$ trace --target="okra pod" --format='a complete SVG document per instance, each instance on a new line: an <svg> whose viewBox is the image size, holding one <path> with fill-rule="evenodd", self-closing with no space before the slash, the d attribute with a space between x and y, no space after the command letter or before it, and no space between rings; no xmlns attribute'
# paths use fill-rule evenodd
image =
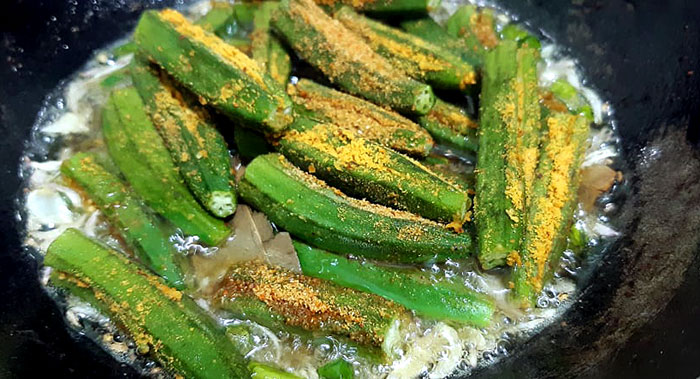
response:
<svg viewBox="0 0 700 379"><path fill-rule="evenodd" d="M134 252L138 259L157 274L165 278L169 285L180 287L184 284L180 268L176 261L177 252L169 241L169 236L165 228L147 208L140 198L134 193L116 176L100 165L93 154L83 153L78 153L72 157L64 161L61 166L61 173L77 185L90 200L94 202L111 225Z"/></svg>
<svg viewBox="0 0 700 379"><path fill-rule="evenodd" d="M326 7L331 12L338 9L343 6L349 6L361 12L370 14L377 17L414 17L417 15L423 15L439 7L441 0L375 0L365 1L343 0L315 0L317 4Z"/></svg>
<svg viewBox="0 0 700 379"><path fill-rule="evenodd" d="M537 85L536 65L538 55L535 49L518 49L515 41L504 41L486 55L481 103L475 208L475 217L479 240L479 261L485 269L505 264L506 256L520 248L525 217L524 212L532 186L538 155L540 109Z"/></svg>
<svg viewBox="0 0 700 379"><path fill-rule="evenodd" d="M414 79L425 82L436 88L455 90L463 90L477 83L477 75L474 67L449 51L420 38L391 27L358 14L349 7L344 7L334 14L334 18L338 20L348 29L361 36L372 49L390 62L392 66L397 67Z"/></svg>
<svg viewBox="0 0 700 379"><path fill-rule="evenodd" d="M133 339L139 352L149 354L175 375L196 378L241 378L250 376L245 358L225 335L223 330L187 296L163 283L160 279L144 270L121 254L88 238L75 229L68 229L50 244L43 264L52 268L50 284L62 287L96 307L127 332Z"/></svg>
<svg viewBox="0 0 700 379"><path fill-rule="evenodd" d="M401 27L408 33L418 37L428 42L448 50L461 57L466 62L479 69L483 63L483 54L468 46L464 39L453 36L448 33L446 29L430 17L422 17L424 18L406 20L401 22Z"/></svg>
<svg viewBox="0 0 700 379"><path fill-rule="evenodd" d="M449 223L458 231L468 217L471 201L466 192L414 160L378 144L357 136L352 132L331 124L320 123L309 127L289 130L279 141L280 151L296 165L354 197L361 198L396 209L411 212L432 220Z"/></svg>
<svg viewBox="0 0 700 379"><path fill-rule="evenodd" d="M146 57L160 66L191 91L200 97L201 102L210 104L229 117L242 122L263 132L272 134L282 131L293 120L290 113L291 101L281 87L250 58L242 52L214 35L189 22L179 12L169 9L158 11L147 11L143 13L135 31L134 38L140 50Z"/></svg>
<svg viewBox="0 0 700 379"><path fill-rule="evenodd" d="M351 94L362 97L377 104L390 107L400 112L412 114L426 114L433 105L435 100L431 87L410 78L372 50L361 38L347 29L338 21L329 16L311 0L283 0L273 15L272 22L273 30L303 59L319 70L333 83Z"/></svg>
<svg viewBox="0 0 700 379"><path fill-rule="evenodd" d="M225 33L226 27L234 22L234 15L233 6L227 2L221 2L211 1L212 8L203 16L194 23L206 31L219 35L221 33Z"/></svg>
<svg viewBox="0 0 700 379"><path fill-rule="evenodd" d="M263 1L259 5L254 14L254 29L249 36L251 40L252 50L252 58L261 65L276 82L282 86L286 86L291 70L291 58L276 36L272 35L270 29L270 20L272 12L279 6L279 2L273 1Z"/></svg>
<svg viewBox="0 0 700 379"><path fill-rule="evenodd" d="M147 114L143 103L136 89L130 87L112 92L102 112L102 131L111 157L136 193L140 195L150 207L188 235L198 236L202 241L210 245L216 245L227 237L230 232L224 223L204 210L189 191L173 162L163 141Z"/></svg>
<svg viewBox="0 0 700 379"><path fill-rule="evenodd" d="M499 37L497 33L493 15L491 11L487 9L479 9L473 5L469 4L461 7L450 16L446 22L445 27L449 35L462 39L466 45L468 49L482 55L488 50L493 48L499 44Z"/></svg>
<svg viewBox="0 0 700 379"><path fill-rule="evenodd" d="M294 166L282 156L277 154L269 154L255 158L247 168L239 186L240 195L249 203L266 214L271 221L303 241L336 253L347 254L357 254L372 259L395 262L412 263L443 261L449 258L462 258L471 255L471 239L467 233L457 234L447 230L444 226L409 213L395 210L348 197Z"/></svg>
<svg viewBox="0 0 700 379"><path fill-rule="evenodd" d="M575 114L580 114L586 117L589 121L593 121L594 117L592 108L584 96L572 85L565 79L560 79L551 84L549 89L554 97L563 102L570 111Z"/></svg>
<svg viewBox="0 0 700 379"><path fill-rule="evenodd" d="M405 308L377 296L338 286L326 281L294 273L284 269L270 266L260 262L253 261L235 265L218 285L213 300L214 306L229 311L236 317L245 317L273 329L291 327L314 333L333 334L345 337L359 344L381 347L387 335L408 317Z"/></svg>
<svg viewBox="0 0 700 379"><path fill-rule="evenodd" d="M312 247L294 240L294 245L302 270L305 275L327 280L342 286L377 295L402 305L424 316L441 320L447 320L467 323L478 326L488 326L493 313L493 306L485 297L470 290L460 283L446 283L442 281L432 281L428 275L416 269L401 269L384 267L368 262L353 260Z"/></svg>
<svg viewBox="0 0 700 379"><path fill-rule="evenodd" d="M152 120L163 139L172 159L194 196L209 212L218 217L229 217L235 210L237 202L234 177L227 145L223 137L216 129L207 110L179 90L174 82L164 73L137 58L137 61L132 64L131 73L134 85L138 91Z"/></svg>
<svg viewBox="0 0 700 379"><path fill-rule="evenodd" d="M475 153L478 149L477 123L471 119L463 109L437 98L434 106L428 114L421 116L417 119L418 123L430 133L437 142L457 150L468 153Z"/></svg>
<svg viewBox="0 0 700 379"><path fill-rule="evenodd" d="M514 254L508 259L513 268L514 295L523 307L533 306L543 287L545 275L549 269L548 265L553 254L558 258L561 246L554 246L568 235L568 228L573 211L578 187L578 172L586 149L589 124L585 117L562 113L556 113L546 118L547 137L544 141L540 156L528 211L527 224L525 228L523 245L519 254Z"/></svg>
<svg viewBox="0 0 700 379"><path fill-rule="evenodd" d="M541 47L541 43L539 39L523 28L519 25L510 23L502 28L501 33L501 38L504 40L511 40L517 42L519 47L528 47L533 48L539 50Z"/></svg>
<svg viewBox="0 0 700 379"><path fill-rule="evenodd" d="M358 136L368 139L395 150L418 156L426 156L433 147L433 141L430 135L418 125L406 118L390 110L380 107L362 99L332 89L307 79L300 79L296 85L289 85L288 90L295 104L311 112L320 119L325 119L330 122L356 131Z"/></svg>

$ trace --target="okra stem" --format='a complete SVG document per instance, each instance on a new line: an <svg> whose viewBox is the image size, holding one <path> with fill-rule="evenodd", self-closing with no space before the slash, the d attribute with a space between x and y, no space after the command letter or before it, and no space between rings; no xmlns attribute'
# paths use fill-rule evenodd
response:
<svg viewBox="0 0 700 379"><path fill-rule="evenodd" d="M311 0L283 0L279 8L273 15L272 24L273 28L301 58L323 73L331 82L352 94L408 114L426 114L433 105L435 98L430 86L411 79L376 53L358 36L344 27L340 22L331 18Z"/></svg>
<svg viewBox="0 0 700 379"><path fill-rule="evenodd" d="M425 82L436 88L456 90L463 90L472 85L476 84L477 76L474 67L449 51L420 38L360 15L348 7L344 7L334 14L334 18L340 21L347 28L362 37L373 50L385 58L394 66L399 68L412 78Z"/></svg>
<svg viewBox="0 0 700 379"><path fill-rule="evenodd" d="M458 283L435 282L422 272L412 269L397 269L379 266L371 263L353 260L315 248L298 241L293 242L304 274L310 276L328 280L339 285L374 294L395 302L424 316L441 320L464 322L478 326L486 326L490 321L493 311L493 306L486 298Z"/></svg>
<svg viewBox="0 0 700 379"><path fill-rule="evenodd" d="M103 312L133 338L139 352L149 354L175 375L196 378L243 378L250 376L245 358L225 335L223 330L190 299L179 291L166 285L157 277L149 273L116 251L106 248L74 229L68 229L51 244L45 257L44 264L52 268L50 284L67 289Z"/></svg>

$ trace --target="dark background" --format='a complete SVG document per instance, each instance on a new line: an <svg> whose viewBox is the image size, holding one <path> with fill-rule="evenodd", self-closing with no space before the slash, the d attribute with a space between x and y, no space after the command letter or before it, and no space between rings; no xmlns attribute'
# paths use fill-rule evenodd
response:
<svg viewBox="0 0 700 379"><path fill-rule="evenodd" d="M133 371L115 362L86 338L75 338L67 331L60 313L39 286L36 275L38 264L22 250L20 223L17 218L15 201L21 190L17 171L24 144L44 96L90 57L91 51L123 35L132 28L137 17L144 7L162 6L173 2L144 1L17 1L3 1L0 7L0 60L0 233L2 244L0 252L0 377L31 377L42 375L85 377L127 377L136 375ZM513 1L498 2L527 22L537 25L561 44L572 48L571 54L579 60L592 84L614 107L627 154L632 160L648 140L671 129L681 130L686 140L697 147L699 138L700 44L700 2L675 0L663 2L651 1ZM685 279L665 309L656 316L653 308L648 316L640 312L639 318L653 320L631 336L618 354L606 353L598 367L584 375L592 377L697 377L700 373L700 265L696 255L685 275ZM622 269L610 271L608 278L594 286L596 291L613 291L625 274ZM516 358L506 371L488 371L482 375L518 376L519 362ZM565 376L566 367L561 371L525 371L525 375ZM535 354L553 354L557 349L541 350L533 343ZM560 347L562 351L575 350L570 341ZM581 345L593 343L582 338ZM601 299L601 308L608 305Z"/></svg>

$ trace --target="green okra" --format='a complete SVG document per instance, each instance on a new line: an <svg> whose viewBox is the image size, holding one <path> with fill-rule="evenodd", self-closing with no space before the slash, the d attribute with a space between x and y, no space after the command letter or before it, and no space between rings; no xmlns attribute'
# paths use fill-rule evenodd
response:
<svg viewBox="0 0 700 379"><path fill-rule="evenodd" d="M242 378L250 376L245 359L215 322L190 299L179 291L166 285L162 281L122 255L88 238L75 229L68 229L51 244L43 263L52 268L50 279L52 285L64 288L96 307L127 332L134 341L139 352L149 354L175 375L196 378Z"/></svg>
<svg viewBox="0 0 700 379"><path fill-rule="evenodd" d="M580 114L586 117L589 121L593 121L594 117L592 108L584 96L572 85L565 79L562 78L557 80L550 85L549 89L554 97L561 101L565 104L569 111L575 114Z"/></svg>
<svg viewBox="0 0 700 379"><path fill-rule="evenodd" d="M344 6L352 7L356 10L377 17L414 17L418 15L423 15L431 11L436 9L440 6L441 0L369 0L365 1L343 0L315 0L317 4L326 8L332 13L334 11Z"/></svg>
<svg viewBox="0 0 700 379"><path fill-rule="evenodd" d="M280 151L293 163L353 197L364 199L396 209L411 212L432 220L449 223L456 230L460 230L468 215L471 203L467 193L457 186L410 158L357 135L353 132L332 124L319 123L312 126L296 128L296 125L279 140Z"/></svg>
<svg viewBox="0 0 700 379"><path fill-rule="evenodd" d="M508 255L518 251L521 243L523 227L526 221L524 212L532 186L538 155L540 116L539 95L537 89L536 65L539 56L536 50L527 48L518 49L515 41L504 41L486 55L481 102L475 207L475 218L479 241L479 261L484 268L490 268L504 264Z"/></svg>
<svg viewBox="0 0 700 379"><path fill-rule="evenodd" d="M455 54L459 55L464 61L479 69L483 63L483 53L474 49L473 47L468 46L464 39L453 36L448 33L446 29L430 17L424 17L422 18L405 20L400 23L401 27L408 33L418 37L428 42L448 50Z"/></svg>
<svg viewBox="0 0 700 379"><path fill-rule="evenodd" d="M77 185L90 200L94 202L111 225L144 264L167 281L169 285L177 287L183 286L183 280L182 273L176 259L178 253L169 240L170 235L165 227L146 207L142 200L125 185L119 178L99 164L95 155L87 153L78 153L72 157L64 161L61 166L61 173Z"/></svg>
<svg viewBox="0 0 700 379"><path fill-rule="evenodd" d="M475 5L468 4L461 7L450 16L445 24L445 28L448 34L454 37L462 39L468 49L483 56L486 51L495 47L499 44L499 39L492 11L488 9L478 9Z"/></svg>
<svg viewBox="0 0 700 379"><path fill-rule="evenodd" d="M364 100L321 85L307 79L300 79L296 84L288 86L288 91L296 105L311 113L316 118L349 128L355 131L363 137L395 150L417 156L426 156L433 147L433 141L430 135L418 125L406 118L392 111L373 104Z"/></svg>
<svg viewBox="0 0 700 379"><path fill-rule="evenodd" d="M425 82L435 88L454 90L464 90L477 83L477 74L474 67L450 51L417 37L358 14L349 7L344 7L334 14L334 18L340 21L346 28L363 37L366 42L373 50L414 79Z"/></svg>
<svg viewBox="0 0 700 379"><path fill-rule="evenodd" d="M226 115L262 132L273 134L284 130L292 120L291 111L291 101L282 88L250 58L238 49L226 43L218 37L189 22L179 12L169 9L158 11L147 11L143 13L134 34L134 38L140 50L147 58L160 66L185 87L200 97L200 101L210 104Z"/></svg>
<svg viewBox="0 0 700 379"><path fill-rule="evenodd" d="M212 8L203 16L194 23L207 31L218 35L226 32L225 30L234 20L234 15L233 6L227 2L218 2L212 1Z"/></svg>
<svg viewBox="0 0 700 379"><path fill-rule="evenodd" d="M234 265L218 285L214 295L213 303L215 307L229 311L235 317L244 317L276 330L292 328L323 335L334 334L345 337L358 344L379 347L390 342L385 336L395 331L408 316L405 308L377 296L338 286L330 282L294 273L284 269L270 266L260 262L253 261Z"/></svg>
<svg viewBox="0 0 700 379"><path fill-rule="evenodd" d="M342 286L377 295L402 305L424 316L440 320L463 322L482 327L488 325L494 311L493 304L483 296L467 288L463 284L434 281L427 274L415 269L401 269L378 266L372 263L353 260L315 248L294 240L294 245L302 270L305 275L327 280Z"/></svg>
<svg viewBox="0 0 700 379"><path fill-rule="evenodd" d="M196 199L210 212L217 217L227 217L234 213L237 203L234 177L228 147L223 137L216 129L207 110L202 107L194 100L178 89L172 79L156 68L150 67L148 63L138 59L132 65L130 70L134 86L138 91L154 124L162 137L173 161Z"/></svg>
<svg viewBox="0 0 700 379"><path fill-rule="evenodd" d="M279 2L275 1L263 1L259 5L254 14L254 28L249 36L251 41L252 49L252 58L261 65L276 82L282 86L286 86L291 72L291 58L276 36L272 35L270 29L270 20L272 12L279 6Z"/></svg>
<svg viewBox="0 0 700 379"><path fill-rule="evenodd" d="M317 369L317 373L321 379L354 379L354 370L351 363L341 358L335 360L327 363Z"/></svg>
<svg viewBox="0 0 700 379"><path fill-rule="evenodd" d="M256 362L251 362L248 366L251 372L251 379L303 379L303 378L279 369L275 368L274 367Z"/></svg>
<svg viewBox="0 0 700 379"><path fill-rule="evenodd" d="M188 235L198 236L205 244L216 245L231 233L222 220L217 219L204 210L189 191L173 162L171 156L158 132L146 112L145 107L136 89L129 87L112 92L102 112L102 129L108 150L111 157L136 193L140 195L150 207Z"/></svg>
<svg viewBox="0 0 700 379"><path fill-rule="evenodd" d="M263 135L249 129L238 126L234 126L234 139L236 146L236 150L240 157L247 161L249 161L260 155L266 154L274 151L274 149L268 142Z"/></svg>
<svg viewBox="0 0 700 379"><path fill-rule="evenodd" d="M520 254L509 262L513 267L514 296L523 307L533 306L545 283L545 279L552 263L557 263L563 249L570 225L575 206L579 180L579 171L587 146L587 140L589 133L589 123L585 117L562 113L555 113L546 119L546 139L544 139L532 192L532 198L529 204L527 222L524 232L524 238Z"/></svg>
<svg viewBox="0 0 700 379"><path fill-rule="evenodd" d="M478 149L477 123L471 119L463 109L437 98L435 104L429 113L417 118L418 123L430 133L437 142L462 152L474 154Z"/></svg>
<svg viewBox="0 0 700 379"><path fill-rule="evenodd" d="M511 40L517 42L519 47L529 47L537 50L541 49L541 43L539 39L523 28L519 25L511 23L503 27L501 31L501 38L504 40Z"/></svg>
<svg viewBox="0 0 700 379"><path fill-rule="evenodd" d="M272 26L275 32L304 60L320 71L333 83L351 94L362 97L377 104L390 107L402 113L415 114L426 114L434 104L435 98L431 87L410 78L372 50L363 39L344 27L341 23L327 15L311 0L282 0L279 8L273 13Z"/></svg>
<svg viewBox="0 0 700 379"><path fill-rule="evenodd" d="M411 263L443 261L449 258L462 258L471 255L471 239L467 233L458 234L447 230L444 226L406 212L402 212L348 197L294 166L281 155L269 154L255 158L247 168L239 186L239 192L247 202L266 214L271 221L301 240L333 252L344 254L356 254L372 259L395 262Z"/></svg>

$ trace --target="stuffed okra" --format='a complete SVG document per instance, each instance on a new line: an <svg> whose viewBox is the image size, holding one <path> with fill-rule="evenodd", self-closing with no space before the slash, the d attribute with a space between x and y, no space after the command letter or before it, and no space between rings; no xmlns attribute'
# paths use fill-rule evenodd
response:
<svg viewBox="0 0 700 379"><path fill-rule="evenodd" d="M294 245L304 274L310 276L328 280L342 286L375 294L402 305L421 315L437 319L464 322L479 326L487 326L493 313L493 306L485 297L470 290L460 283L446 283L442 281L431 281L429 277L418 270L389 268L370 263L353 260L315 248L295 240Z"/></svg>
<svg viewBox="0 0 700 379"><path fill-rule="evenodd" d="M390 107L398 111L411 114L426 114L434 104L435 98L430 86L411 79L370 48L363 39L344 27L341 23L327 15L311 0L283 0L273 15L272 24L275 31L303 59L319 70L333 83L351 94L362 97L378 104Z"/></svg>
<svg viewBox="0 0 700 379"><path fill-rule="evenodd" d="M453 36L448 33L446 29L430 17L422 17L424 18L406 20L401 22L401 27L408 33L418 37L428 42L446 49L459 56L466 62L475 67L481 68L483 61L483 53L469 46L464 39Z"/></svg>
<svg viewBox="0 0 700 379"><path fill-rule="evenodd" d="M317 4L328 8L332 11L344 6L348 6L352 7L358 11L371 14L374 16L385 17L412 17L416 15L421 15L436 9L440 4L442 0L371 0L367 1L345 0L315 0Z"/></svg>
<svg viewBox="0 0 700 379"><path fill-rule="evenodd" d="M479 240L479 261L485 269L505 264L506 255L519 251L522 237L523 226L526 221L524 212L532 186L538 156L540 109L536 70L538 55L537 50L524 48L519 49L514 41L504 41L486 55L481 103L475 208L475 217Z"/></svg>
<svg viewBox="0 0 700 379"><path fill-rule="evenodd" d="M477 75L474 67L449 51L405 32L370 19L358 14L348 7L344 7L334 14L334 18L340 21L346 28L363 37L367 44L376 52L385 58L394 66L399 68L412 78L425 82L436 88L456 90L463 90L477 83Z"/></svg>
<svg viewBox="0 0 700 379"><path fill-rule="evenodd" d="M277 154L269 154L256 158L247 168L239 186L240 195L249 203L266 214L271 221L303 241L337 253L354 254L377 260L409 263L440 261L470 256L472 243L468 233L457 234L436 223L409 213L395 210L348 197L294 166L282 156Z"/></svg>
<svg viewBox="0 0 700 379"><path fill-rule="evenodd" d="M246 378L250 376L245 359L216 323L193 301L179 291L166 285L157 277L144 270L121 254L90 239L74 229L68 229L50 245L44 263L52 268L50 284L64 289L88 302L107 315L133 339L139 352L150 355L176 376L199 378Z"/></svg>
<svg viewBox="0 0 700 379"><path fill-rule="evenodd" d="M296 104L320 119L325 119L330 122L356 131L358 136L371 140L398 151L418 156L426 156L433 147L433 141L430 135L418 125L396 113L361 99L324 86L307 79L300 79L296 85L290 85L287 89Z"/></svg>
<svg viewBox="0 0 700 379"><path fill-rule="evenodd" d="M146 207L140 198L128 188L119 178L99 164L95 155L84 153L79 153L62 163L61 172L81 189L90 200L95 204L128 246L133 249L135 254L143 263L173 286L179 287L183 285L182 274L176 260L177 252L169 241L170 236L165 227Z"/></svg>
<svg viewBox="0 0 700 379"><path fill-rule="evenodd" d="M545 275L549 270L550 258L559 256L563 246L555 246L558 240L567 237L578 188L578 173L587 145L587 140L589 132L588 121L585 117L561 113L555 113L546 119L547 139L544 140L528 210L527 224L524 230L524 239L520 253L511 255L508 263L514 267L513 276L514 294L524 307L533 306L543 286Z"/></svg>
<svg viewBox="0 0 700 379"><path fill-rule="evenodd" d="M149 206L186 234L197 236L206 244L216 245L229 235L229 230L221 220L217 219L204 210L189 191L173 162L171 156L162 139L146 112L145 107L136 89L130 87L112 92L102 112L102 129L109 153L112 158L133 189L142 197Z"/></svg>
<svg viewBox="0 0 700 379"><path fill-rule="evenodd" d="M400 323L408 318L405 308L377 296L334 285L330 282L302 275L254 261L233 266L218 287L214 296L214 305L229 311L235 316L251 319L274 330L284 330L290 327L312 332L328 333L344 336L359 344L380 347L386 342L391 343L391 338L386 338L390 333L396 333Z"/></svg>
<svg viewBox="0 0 700 379"><path fill-rule="evenodd" d="M370 201L397 209L411 212L432 220L450 223L458 230L469 217L471 201L466 192L414 160L332 124L317 124L288 131L279 142L281 152L293 163L332 185L357 198L365 198Z"/></svg>
<svg viewBox="0 0 700 379"><path fill-rule="evenodd" d="M482 56L487 50L492 49L499 44L499 40L493 15L490 10L480 9L473 5L469 4L461 7L452 14L446 22L445 27L449 35L463 40L467 48Z"/></svg>
<svg viewBox="0 0 700 379"><path fill-rule="evenodd" d="M149 67L148 63L138 60L132 64L131 73L133 82L145 104L146 108L164 141L173 160L191 191L202 205L217 217L228 217L235 211L237 202L234 177L227 145L222 135L216 130L207 111L177 89L171 79L157 69Z"/></svg>
<svg viewBox="0 0 700 379"><path fill-rule="evenodd" d="M282 131L293 120L290 113L291 102L281 86L259 67L257 63L239 50L223 41L218 37L189 22L177 11L167 9L160 11L147 11L143 13L134 34L134 38L140 50L146 57L160 66L191 91L200 97L200 101L210 104L228 116L241 121L263 132L272 134Z"/></svg>

